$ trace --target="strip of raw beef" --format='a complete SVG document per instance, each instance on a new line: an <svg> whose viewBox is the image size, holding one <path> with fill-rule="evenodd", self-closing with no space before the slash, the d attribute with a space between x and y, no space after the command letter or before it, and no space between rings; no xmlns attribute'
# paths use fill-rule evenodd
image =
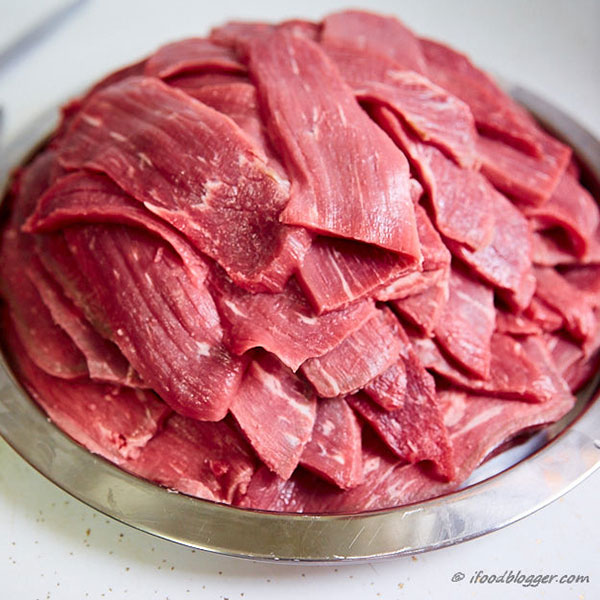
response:
<svg viewBox="0 0 600 600"><path fill-rule="evenodd" d="M51 375L70 379L87 375L87 368L85 358L64 330L57 325L34 285L24 274L24 266L30 263L34 254L33 239L20 231L21 225L33 209L38 196L49 183L55 164L54 153L46 152L34 159L33 163L18 175L13 186L15 196L7 200L12 203L12 212L4 224L0 241L0 288L3 299L9 306L15 327L29 355L38 367Z"/></svg>
<svg viewBox="0 0 600 600"><path fill-rule="evenodd" d="M527 220L513 204L501 194L494 191L491 210L495 218L493 234L489 244L473 252L464 246L448 240L447 244L452 253L466 264L478 275L499 291L509 304L521 310L528 306L535 290L535 281L531 263L532 245L530 229Z"/></svg>
<svg viewBox="0 0 600 600"><path fill-rule="evenodd" d="M333 397L347 394L358 390L386 370L396 361L404 343L399 335L399 323L389 309L377 310L376 314L359 329L347 337L338 345L324 355L308 360L301 365L302 374L310 381L320 397Z"/></svg>
<svg viewBox="0 0 600 600"><path fill-rule="evenodd" d="M394 453L407 462L414 463L423 460L431 460L435 462L442 476L452 480L455 471L452 450L436 398L435 384L432 376L428 373L412 348L409 340L405 333L401 331L404 344L400 357L406 377L406 385L403 389L401 378L382 376L374 381L362 391L348 398L349 403L373 428ZM382 398L396 395L390 383L400 382L399 394L404 397L399 407L390 411L380 406ZM393 403L388 400L388 405Z"/></svg>
<svg viewBox="0 0 600 600"><path fill-rule="evenodd" d="M449 296L449 269L445 269L445 275L432 283L429 287L422 291L399 299L391 300L390 305L397 313L414 325L427 336L432 336L435 329L444 311L445 306Z"/></svg>
<svg viewBox="0 0 600 600"><path fill-rule="evenodd" d="M171 411L156 395L149 391L135 390L112 384L94 382L88 379L68 380L51 376L36 366L28 350L21 340L8 314L4 311L2 324L3 328L3 340L7 347L13 369L29 392L59 428L91 451L119 464L130 458L138 456L141 450L160 428L163 421Z"/></svg>
<svg viewBox="0 0 600 600"><path fill-rule="evenodd" d="M273 355L264 354L252 360L231 405L231 410L241 429L264 464L284 479L288 479L297 466L304 449L311 436L315 420L317 404L315 396L307 384L298 378Z"/></svg>
<svg viewBox="0 0 600 600"><path fill-rule="evenodd" d="M188 73L171 77L166 80L169 85L177 88L185 92L191 96L197 98L197 94L201 93L202 88L208 85L212 86L242 83L249 83L248 77L236 74L221 72L213 73Z"/></svg>
<svg viewBox="0 0 600 600"><path fill-rule="evenodd" d="M569 246L573 249L575 255L580 258L588 252L590 243L600 223L600 214L597 203L591 194L579 184L577 180L566 171L550 199L541 206L537 207L525 207L524 213L533 223L538 230L553 228L558 228L570 242Z"/></svg>
<svg viewBox="0 0 600 600"><path fill-rule="evenodd" d="M490 340L495 327L495 310L492 290L474 279L458 268L454 267L450 271L448 300L435 328L435 335L441 347L466 370L478 377L487 378L489 374L490 362Z"/></svg>
<svg viewBox="0 0 600 600"><path fill-rule="evenodd" d="M437 229L446 237L472 249L476 249L486 245L493 235L494 217L493 207L498 194L482 175L475 171L462 169L457 166L436 148L420 141L403 126L396 115L386 108L374 107L373 114L375 119L408 156L412 166L417 170L422 184L428 192Z"/></svg>
<svg viewBox="0 0 600 600"><path fill-rule="evenodd" d="M353 241L319 236L313 242L297 272L296 276L300 285L318 314L341 308L398 279L400 275L415 271L414 265L407 265L407 261L395 253L371 245ZM422 244L423 254L425 249Z"/></svg>
<svg viewBox="0 0 600 600"><path fill-rule="evenodd" d="M201 283L208 272L205 259L174 229L130 197L103 174L78 171L60 179L41 196L35 210L23 227L24 231L36 233L58 230L73 224L105 222L132 225L143 228L157 235L170 244L179 255L191 274Z"/></svg>
<svg viewBox="0 0 600 600"><path fill-rule="evenodd" d="M115 345L104 338L91 326L82 313L64 294L60 287L44 268L37 256L32 256L30 262L26 268L27 276L38 292L42 300L50 312L53 320L58 325L66 332L85 358L90 378L131 387L145 387L143 383Z"/></svg>
<svg viewBox="0 0 600 600"><path fill-rule="evenodd" d="M283 363L295 371L308 359L328 352L359 328L376 313L373 300L365 299L354 303L346 308L321 315L315 313L294 279L290 280L283 292L275 294L251 294L233 285L225 276L216 273L212 280L212 293L226 330L225 342L233 354L242 354L252 348L261 347L276 355Z"/></svg>
<svg viewBox="0 0 600 600"><path fill-rule="evenodd" d="M530 402L549 402L560 395L569 394L569 389L556 370L556 366L542 339L536 336L528 336L516 339L508 335L496 333L491 338L491 357L489 378L485 380L477 379L462 372L445 358L434 341L426 338L412 338L412 342L419 357L425 366L455 385L473 392L500 398L524 400Z"/></svg>
<svg viewBox="0 0 600 600"><path fill-rule="evenodd" d="M166 423L163 430L150 441L136 460L127 462L123 467L137 475L167 487L196 497L219 502L231 503L238 494L244 494L255 470L255 459L250 448L243 438L227 420L214 423L207 423L183 417L179 415L173 415Z"/></svg>
<svg viewBox="0 0 600 600"><path fill-rule="evenodd" d="M64 137L60 158L63 165L72 170L83 167L104 172L129 194L176 228L199 249L221 264L238 284L254 290L280 290L306 249L298 240L298 230L279 224L279 214L288 201L289 188L265 162L263 153L231 119L156 79L147 78L131 78L103 90L91 98L74 120Z"/></svg>
<svg viewBox="0 0 600 600"><path fill-rule="evenodd" d="M401 407L405 400L407 393L407 368L402 357L380 375L367 384L364 388L369 397L387 411L392 411ZM409 350L403 349L403 356Z"/></svg>
<svg viewBox="0 0 600 600"><path fill-rule="evenodd" d="M392 17L387 17L363 11L350 10L328 15L323 21L323 28L321 34L321 39L325 44L329 43L350 48L368 53L391 58L397 63L400 69L413 71L418 73L427 74L427 65L418 38L399 19Z"/></svg>
<svg viewBox="0 0 600 600"><path fill-rule="evenodd" d="M546 304L545 302L534 296L529 306L524 312L524 316L532 321L541 328L542 331L547 332L551 332L560 329L564 326L565 321L562 315L551 307Z"/></svg>
<svg viewBox="0 0 600 600"><path fill-rule="evenodd" d="M584 266L574 267L562 273L562 276L573 286L585 294L589 305L597 309L600 305L600 265Z"/></svg>
<svg viewBox="0 0 600 600"><path fill-rule="evenodd" d="M564 318L566 329L580 341L585 341L594 336L596 329L596 321L593 310L589 303L589 298L582 295L581 291L562 276L555 270L549 267L536 267L535 274L537 283L536 292L536 297L555 310Z"/></svg>
<svg viewBox="0 0 600 600"><path fill-rule="evenodd" d="M524 115L524 111L485 73L479 69L464 55L441 43L421 38L420 42L427 66L427 73L430 79L468 104L480 130L490 137L499 139L533 156L539 156L543 150L538 139L530 118Z"/></svg>
<svg viewBox="0 0 600 600"><path fill-rule="evenodd" d="M580 345L574 342L563 334L559 333L557 334L546 334L544 338L546 345L550 351L553 359L563 377L569 386L573 393L577 392L584 382L588 381L591 374L586 367L587 363L587 358ZM598 360L590 362L593 366Z"/></svg>
<svg viewBox="0 0 600 600"><path fill-rule="evenodd" d="M280 216L284 223L304 226L322 233L370 243L402 254L417 264L421 261L413 207L410 197L408 164L404 156L362 110L334 66L317 44L284 31L278 31L248 43L250 73L257 85L260 103L268 120L268 129L275 147L279 150L292 181L290 201Z"/></svg>
<svg viewBox="0 0 600 600"><path fill-rule="evenodd" d="M212 29L210 33L210 39L216 44L235 49L240 54L245 43L257 37L261 37L267 35L276 28L271 24L261 22L229 21L223 25Z"/></svg>
<svg viewBox="0 0 600 600"><path fill-rule="evenodd" d="M140 230L118 226L88 225L83 227L66 229L65 234L72 257L87 280L92 294L91 301L100 312L97 319L104 322L110 337L144 380L178 413L197 419L217 421L224 417L239 385L245 361L229 354L223 345L223 333L216 308L207 288L190 277L177 256L164 243ZM83 297L83 304L89 307L89 297Z"/></svg>
<svg viewBox="0 0 600 600"><path fill-rule="evenodd" d="M523 313L516 313L506 309L497 307L496 314L496 332L514 335L540 335L543 331L540 325Z"/></svg>
<svg viewBox="0 0 600 600"><path fill-rule="evenodd" d="M569 241L564 239L564 233L560 230L549 229L544 231L532 232L533 246L533 263L540 266L555 266L581 264L582 265L590 264L595 265L600 264L600 225L588 241L588 248L586 253L582 257L578 257L574 254L572 246Z"/></svg>
<svg viewBox="0 0 600 600"><path fill-rule="evenodd" d="M318 475L324 479L333 483L342 489L350 489L360 484L364 480L361 434L361 425L353 411L342 397L341 398L319 399L317 406L317 413L311 439L305 447L300 459L300 464Z"/></svg>
<svg viewBox="0 0 600 600"><path fill-rule="evenodd" d="M208 72L213 71L222 72L245 73L245 67L239 63L235 54L230 49L216 44L205 38L189 38L162 46L147 60L144 70L145 75L165 79L172 76L188 72Z"/></svg>
<svg viewBox="0 0 600 600"><path fill-rule="evenodd" d="M571 157L571 149L548 135L540 131L538 135L541 148L541 154L539 158L528 155L500 141L483 136L479 136L478 147L483 173L495 187L509 196L524 203L536 206L543 204L552 196L565 171Z"/></svg>

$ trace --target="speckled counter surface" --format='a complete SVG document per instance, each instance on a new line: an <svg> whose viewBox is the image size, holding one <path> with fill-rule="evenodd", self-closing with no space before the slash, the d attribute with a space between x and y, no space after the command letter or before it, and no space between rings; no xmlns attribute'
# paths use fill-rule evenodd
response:
<svg viewBox="0 0 600 600"><path fill-rule="evenodd" d="M112 521L68 496L29 467L4 442L0 443L0 599L159 599L212 598L221 599L320 598L376 599L417 598L528 598L593 600L600 597L600 521L598 514L600 475L596 474L559 501L524 520L494 534L451 548L415 557L361 565L320 567L261 564L211 555L165 542ZM419 32L443 39L471 53L483 65L546 96L600 137L600 0L467 0L363 1L362 6L383 12L394 12ZM24 125L43 110L117 66L140 57L164 41L201 33L228 18L279 19L294 16L316 17L349 4L325 0L282 3L259 0L246 4L228 0L212 3L172 0L169 5L156 1L89 0L51 36L21 58L0 69L0 102L5 108L5 127L1 142L7 144ZM514 584L468 583L477 572L500 575L510 570L528 575L588 575L589 583L542 584L527 588ZM27 27L27 14L59 4L62 0L0 0L0 21L10 17L17 27ZM456 573L464 574L464 580L451 581ZM9 29L2 26L0 36Z"/></svg>

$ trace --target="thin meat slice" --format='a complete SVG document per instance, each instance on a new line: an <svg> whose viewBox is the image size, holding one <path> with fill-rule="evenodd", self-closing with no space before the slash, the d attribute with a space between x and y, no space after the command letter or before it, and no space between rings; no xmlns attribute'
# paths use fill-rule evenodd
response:
<svg viewBox="0 0 600 600"><path fill-rule="evenodd" d="M362 483L364 478L361 433L361 426L355 414L343 398L318 399L317 412L311 439L305 447L300 459L300 465L312 471L324 479L333 483L342 489L350 489Z"/></svg>
<svg viewBox="0 0 600 600"><path fill-rule="evenodd" d="M476 171L461 169L441 153L438 149L419 140L405 128L396 115L386 108L374 107L373 114L375 119L408 156L412 166L417 170L422 184L428 192L433 211L434 221L438 231L448 238L475 250L487 245L493 233L494 219L493 207L497 197L497 193L484 177Z"/></svg>
<svg viewBox="0 0 600 600"><path fill-rule="evenodd" d="M310 381L320 397L334 397L354 392L382 373L395 362L404 343L399 335L399 323L389 309L377 310L376 314L359 329L344 339L341 343L324 355L306 360L301 367L302 374Z"/></svg>
<svg viewBox="0 0 600 600"><path fill-rule="evenodd" d="M524 316L529 319L539 327L544 332L551 332L562 328L565 323L565 319L558 311L551 307L542 300L535 296L534 296L530 304L524 312Z"/></svg>
<svg viewBox="0 0 600 600"><path fill-rule="evenodd" d="M559 183L565 171L571 157L571 149L540 130L538 135L541 152L539 157L530 156L498 140L483 136L479 136L478 147L483 173L493 185L510 197L528 204L536 206L541 205L551 197Z"/></svg>
<svg viewBox="0 0 600 600"><path fill-rule="evenodd" d="M491 285L498 289L507 302L518 309L524 309L529 305L535 289L535 283L532 267L532 243L530 230L526 219L518 209L500 193L493 192L494 199L491 208L494 219L493 235L489 244L474 251L448 239L447 244L452 253L470 267L474 272Z"/></svg>
<svg viewBox="0 0 600 600"><path fill-rule="evenodd" d="M202 93L202 88L206 86L212 86L245 83L249 82L247 76L233 73L223 72L209 72L207 73L186 73L170 77L165 80L170 86L177 88L196 98L198 94Z"/></svg>
<svg viewBox="0 0 600 600"><path fill-rule="evenodd" d="M72 257L90 288L82 291L83 297L76 298L85 306L99 312L94 319L105 323L105 330L141 377L175 410L183 415L202 420L219 420L225 416L239 384L245 360L230 355L223 345L223 333L216 308L208 290L203 284L190 278L178 257L160 240L141 231L119 226L89 225L66 230L65 234Z"/></svg>
<svg viewBox="0 0 600 600"><path fill-rule="evenodd" d="M153 392L136 390L107 383L94 382L88 379L70 380L54 377L37 367L26 347L22 342L8 314L3 312L3 340L7 347L13 369L29 392L58 427L89 450L119 464L138 456L141 450L161 427L162 422L172 412Z"/></svg>
<svg viewBox="0 0 600 600"><path fill-rule="evenodd" d="M328 15L323 21L321 40L325 43L331 43L348 47L367 53L391 58L398 64L400 69L426 74L427 70L426 62L418 39L411 30L395 17L387 17L363 11L349 10Z"/></svg>
<svg viewBox="0 0 600 600"><path fill-rule="evenodd" d="M517 339L505 334L495 333L492 337L490 346L491 354L489 378L485 380L478 379L463 373L445 358L434 341L424 338L412 338L414 347L424 365L453 384L474 393L493 396L498 398L522 400L535 403L552 401L555 397L568 394L569 390L564 381L556 371L556 367L548 350L542 339L537 336L528 336Z"/></svg>
<svg viewBox="0 0 600 600"><path fill-rule="evenodd" d="M495 327L495 311L492 290L475 280L460 269L453 267L449 279L449 294L447 302L435 328L435 336L442 348L467 371L478 377L488 378L490 365L490 340Z"/></svg>
<svg viewBox="0 0 600 600"><path fill-rule="evenodd" d="M593 196L569 173L565 172L551 198L540 207L524 207L524 213L533 223L538 231L557 227L569 241L569 245L577 257L584 257L590 248L590 243L600 223L600 212Z"/></svg>
<svg viewBox="0 0 600 600"><path fill-rule="evenodd" d="M402 274L415 271L414 265L410 265L395 253L370 245L353 241L319 236L313 242L296 274L297 280L318 314L341 308L368 295L375 290L397 279Z"/></svg>
<svg viewBox="0 0 600 600"><path fill-rule="evenodd" d="M580 266L571 268L561 274L569 284L576 288L586 295L589 305L597 309L600 305L600 265L590 265L586 266Z"/></svg>
<svg viewBox="0 0 600 600"><path fill-rule="evenodd" d="M588 240L587 252L582 257L577 257L569 240L565 238L564 231L559 228L552 228L542 231L536 231L532 232L533 244L533 263L540 266L556 266L581 264L585 265L589 264L594 265L600 264L600 225Z"/></svg>
<svg viewBox="0 0 600 600"><path fill-rule="evenodd" d="M59 230L69 225L85 223L114 223L138 226L158 235L169 244L178 253L187 269L200 281L204 280L208 271L205 259L174 229L134 200L125 193L109 179L101 174L78 171L60 179L45 192L39 199L35 210L23 226L24 231L35 233Z"/></svg>
<svg viewBox="0 0 600 600"><path fill-rule="evenodd" d="M221 264L238 284L254 290L280 290L308 246L302 232L279 223L279 216L288 199L288 186L266 162L263 152L231 119L154 78L129 78L94 95L74 119L64 137L60 155L61 164L70 169L85 168L104 172L127 193L181 232L200 250Z"/></svg>
<svg viewBox="0 0 600 600"><path fill-rule="evenodd" d="M238 494L244 494L256 468L256 461L249 446L228 420L212 423L206 423L177 415L173 415L166 423L163 430L149 442L137 458L122 465L125 469L139 476L169 488L203 499L231 504Z"/></svg>
<svg viewBox="0 0 600 600"><path fill-rule="evenodd" d="M420 45L426 61L428 77L440 86L464 101L469 105L479 129L487 135L499 139L532 156L539 156L543 150L538 139L535 128L522 109L493 81L491 77L475 66L468 57L445 45L432 40L420 39Z"/></svg>
<svg viewBox="0 0 600 600"><path fill-rule="evenodd" d="M517 313L506 309L497 307L496 314L496 332L514 335L539 335L543 331L539 324L532 319L521 312Z"/></svg>
<svg viewBox="0 0 600 600"><path fill-rule="evenodd" d="M104 338L92 327L83 314L65 295L61 288L45 269L37 256L33 256L26 270L30 280L37 290L42 300L50 312L54 321L66 332L85 358L90 378L103 381L134 387L144 387L143 383L122 354L115 345Z"/></svg>
<svg viewBox="0 0 600 600"><path fill-rule="evenodd" d="M596 331L596 321L593 310L588 297L582 295L579 289L572 284L551 267L536 267L535 272L537 285L536 290L536 297L556 311L564 318L566 329L579 340L585 341L593 337Z"/></svg>
<svg viewBox="0 0 600 600"><path fill-rule="evenodd" d="M410 197L408 164L404 156L361 109L335 67L316 43L283 30L248 42L249 70L256 83L260 102L268 122L268 128L275 147L279 150L292 181L290 200L280 217L284 223L303 226L321 233L367 242L400 253L416 264L421 261L413 207Z"/></svg>
<svg viewBox="0 0 600 600"><path fill-rule="evenodd" d="M244 434L264 464L284 479L289 478L298 464L301 455L311 436L316 414L316 397L309 387L272 355L264 354L252 360L245 374L239 389L231 406L231 411Z"/></svg>
<svg viewBox="0 0 600 600"><path fill-rule="evenodd" d="M364 390L369 397L381 407L388 411L392 411L403 406L408 392L407 387L407 379L408 381L407 368L404 358L408 351L406 348L402 348L403 356L384 372L366 385L365 384Z"/></svg>
<svg viewBox="0 0 600 600"><path fill-rule="evenodd" d="M219 71L238 73L245 73L245 67L239 63L234 52L227 48L216 44L205 38L189 38L162 46L151 56L147 59L144 69L144 75L165 79L172 76L188 72Z"/></svg>
<svg viewBox="0 0 600 600"><path fill-rule="evenodd" d="M242 354L252 348L261 347L276 355L283 363L295 371L309 358L326 354L363 325L376 313L374 303L370 298L358 301L343 309L320 315L316 314L294 279L290 280L283 292L275 294L251 294L235 286L223 275L214 273L211 290L226 331L225 343L233 354Z"/></svg>

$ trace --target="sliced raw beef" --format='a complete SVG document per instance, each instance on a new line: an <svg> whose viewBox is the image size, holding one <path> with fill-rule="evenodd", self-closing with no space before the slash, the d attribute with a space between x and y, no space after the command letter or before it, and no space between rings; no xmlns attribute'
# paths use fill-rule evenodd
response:
<svg viewBox="0 0 600 600"><path fill-rule="evenodd" d="M431 336L433 333L444 311L449 295L449 270L446 268L446 274L438 280L433 282L429 287L422 291L403 298L392 300L390 302L391 307L399 314L422 331L426 335Z"/></svg>
<svg viewBox="0 0 600 600"><path fill-rule="evenodd" d="M315 313L294 279L290 280L283 292L275 294L251 294L233 285L225 276L216 274L212 279L212 292L227 333L225 340L231 352L241 354L252 348L261 347L276 355L283 363L295 371L309 358L326 354L359 328L375 314L374 302L369 299L358 301L344 309L320 315Z"/></svg>
<svg viewBox="0 0 600 600"><path fill-rule="evenodd" d="M120 465L127 459L135 458L160 428L163 421L171 411L156 395L149 391L135 390L106 383L97 383L85 378L71 381L49 375L35 365L29 352L22 342L8 314L3 312L3 340L7 346L12 366L20 380L56 425L75 440L90 450Z"/></svg>
<svg viewBox="0 0 600 600"><path fill-rule="evenodd" d="M551 332L560 329L564 326L565 321L561 314L541 300L534 296L530 304L524 312L525 317L529 319L539 326L542 331L547 332Z"/></svg>
<svg viewBox="0 0 600 600"><path fill-rule="evenodd" d="M23 227L25 231L36 233L57 230L69 225L91 222L117 223L138 226L158 235L172 246L179 255L190 272L200 282L205 279L207 272L206 261L178 232L135 201L105 176L101 174L79 171L61 178L40 197L36 208Z"/></svg>
<svg viewBox="0 0 600 600"><path fill-rule="evenodd" d="M478 146L483 173L499 190L511 197L531 205L538 206L547 201L552 195L563 175L571 157L571 149L546 134L540 131L538 135L542 153L539 158L528 155L498 140L480 136Z"/></svg>
<svg viewBox="0 0 600 600"><path fill-rule="evenodd" d="M214 73L203 73L199 74L193 73L188 73L171 77L166 80L168 84L185 92L189 95L195 98L202 93L202 87L209 86L225 85L241 83L248 83L249 81L246 76L230 73L222 72L216 72Z"/></svg>
<svg viewBox="0 0 600 600"><path fill-rule="evenodd" d="M530 229L526 219L514 205L500 193L494 192L494 198L491 208L495 218L492 238L489 244L473 252L464 246L448 240L447 245L454 255L468 265L474 272L491 285L498 289L507 302L518 309L524 309L529 305L535 289L535 282L531 263L532 245Z"/></svg>
<svg viewBox="0 0 600 600"><path fill-rule="evenodd" d="M496 313L496 332L514 335L536 335L541 334L543 330L538 323L521 313L516 313L502 308L497 308Z"/></svg>
<svg viewBox="0 0 600 600"><path fill-rule="evenodd" d="M585 294L589 305L595 308L600 307L600 265L584 266L574 267L562 273L567 282Z"/></svg>
<svg viewBox="0 0 600 600"><path fill-rule="evenodd" d="M467 371L478 377L487 378L489 374L490 362L490 340L495 327L495 311L492 290L472 278L459 268L453 267L450 274L448 300L435 328L435 335L442 348Z"/></svg>
<svg viewBox="0 0 600 600"><path fill-rule="evenodd" d="M29 355L38 367L53 376L72 379L88 374L85 358L64 330L57 325L34 285L24 274L24 266L29 263L34 255L34 239L20 231L21 225L33 209L38 196L49 182L55 163L55 159L52 153L47 152L37 157L31 165L19 174L14 184L15 196L12 200L12 212L3 227L0 242L0 288L3 299L9 306L15 327Z"/></svg>
<svg viewBox="0 0 600 600"><path fill-rule="evenodd" d="M487 245L493 233L494 219L494 204L498 194L482 175L475 171L461 169L434 147L423 143L411 134L401 123L396 115L386 108L375 107L373 111L374 117L408 156L412 166L417 170L422 184L428 192L434 215L434 221L439 232L449 239L474 249Z"/></svg>
<svg viewBox="0 0 600 600"><path fill-rule="evenodd" d="M60 287L44 268L37 256L32 256L29 264L26 269L27 275L37 290L42 300L50 312L54 321L66 332L85 358L90 378L133 387L145 387L140 379L115 345L104 338L95 330L85 318L83 314L64 294Z"/></svg>
<svg viewBox="0 0 600 600"><path fill-rule="evenodd" d="M539 156L542 150L530 117L525 116L521 108L485 73L479 69L464 55L443 44L430 40L420 39L421 47L427 66L427 73L430 79L468 104L473 114L479 129L487 135L501 140L533 156Z"/></svg>
<svg viewBox="0 0 600 600"><path fill-rule="evenodd" d="M300 459L300 464L326 480L330 481L342 489L350 489L360 484L364 480L361 434L361 426L353 411L342 397L318 400L316 419L311 439L305 447Z"/></svg>
<svg viewBox="0 0 600 600"><path fill-rule="evenodd" d="M407 367L405 363L404 357L409 350L405 347L402 351L402 357L380 375L364 386L364 390L370 398L387 411L392 411L401 407L406 399L407 391Z"/></svg>
<svg viewBox="0 0 600 600"><path fill-rule="evenodd" d="M256 37L267 35L273 31L274 26L270 24L261 22L230 21L221 26L211 29L210 38L216 44L232 48L238 51L239 54L244 44Z"/></svg>
<svg viewBox="0 0 600 600"><path fill-rule="evenodd" d="M600 225L588 241L588 247L586 252L583 256L578 258L575 254L569 240L565 238L564 231L556 228L534 232L532 233L533 243L533 263L540 266L555 266L580 264L584 265L589 264L596 265L600 264Z"/></svg>
<svg viewBox="0 0 600 600"><path fill-rule="evenodd" d="M589 249L590 243L600 223L600 214L597 203L590 193L578 183L572 175L566 172L549 200L539 207L526 207L524 213L534 224L537 229L557 229L563 233L564 237L570 241L569 245L575 255L579 258L585 256Z"/></svg>
<svg viewBox="0 0 600 600"><path fill-rule="evenodd" d="M205 38L189 38L162 46L147 60L144 70L145 75L164 79L176 75L188 72L201 72L220 71L238 73L245 73L245 67L239 63L234 52L227 48L216 44Z"/></svg>
<svg viewBox="0 0 600 600"><path fill-rule="evenodd" d="M284 479L288 479L297 466L304 449L311 436L316 414L316 398L308 386L272 355L265 354L252 360L245 374L231 406L231 410L241 429L264 464Z"/></svg>
<svg viewBox="0 0 600 600"><path fill-rule="evenodd" d="M408 164L404 156L361 109L336 69L318 45L304 38L295 37L286 31L278 31L248 43L250 73L257 85L259 100L265 112L269 131L275 147L279 150L292 181L290 201L280 217L283 222L294 225L301 225L323 233L370 243L400 253L416 263L421 261L413 207L410 197Z"/></svg>
<svg viewBox="0 0 600 600"><path fill-rule="evenodd" d="M433 340L416 338L412 340L418 355L424 365L453 384L476 393L502 398L523 400L531 402L548 402L559 396L569 394L569 389L556 371L556 367L542 339L535 336L529 336L516 339L508 335L496 333L491 337L491 357L489 378L485 380L477 379L462 372L446 359Z"/></svg>
<svg viewBox="0 0 600 600"><path fill-rule="evenodd" d="M142 231L120 226L89 225L66 230L66 237L72 257L87 280L95 306L101 307L97 320L104 322L110 337L140 375L173 409L185 416L203 420L220 420L226 415L241 378L245 360L230 355L222 344L223 332L214 303L206 287L190 278L178 257L163 243ZM83 298L84 305L90 306L87 298Z"/></svg>
<svg viewBox="0 0 600 600"><path fill-rule="evenodd" d="M314 240L297 273L297 279L318 314L341 308L396 280L403 274L415 271L414 265L410 265L395 253L364 243L319 236Z"/></svg>
<svg viewBox="0 0 600 600"><path fill-rule="evenodd" d="M396 361L404 343L399 335L399 323L389 309L377 310L375 315L360 328L347 337L338 345L324 355L310 359L303 363L301 370L316 390L318 395L326 398L348 394L360 389L391 366Z"/></svg>
<svg viewBox="0 0 600 600"><path fill-rule="evenodd" d="M288 201L288 187L266 163L262 152L231 119L154 78L130 78L96 93L75 118L64 137L60 157L62 164L71 170L83 167L104 172L129 194L176 228L201 250L220 263L237 283L250 289L280 290L308 246L304 232L279 224L279 214Z"/></svg>
<svg viewBox="0 0 600 600"><path fill-rule="evenodd" d="M394 390L388 383L399 381L396 376L388 377L384 375L365 388L365 392L360 392L348 398L350 405L361 414L396 455L407 462L414 463L423 460L431 460L436 463L440 473L448 479L453 479L455 468L451 447L436 398L435 384L431 375L427 372L413 349L406 335L402 330L401 335L405 344L401 352L401 360L406 376L406 386L403 390L401 379L399 393L404 396L399 408L390 411L380 406L382 397L394 396ZM377 404L371 398L377 400Z"/></svg>
<svg viewBox="0 0 600 600"><path fill-rule="evenodd" d="M392 58L398 65L399 69L426 74L427 68L418 38L400 21L393 17L387 17L367 12L355 10L350 10L329 15L324 18L321 39L324 43L330 43L351 48L371 54Z"/></svg>
<svg viewBox="0 0 600 600"><path fill-rule="evenodd" d="M151 480L164 486L196 497L219 502L232 503L237 494L244 494L255 470L255 459L250 448L242 437L227 420L214 423L205 423L174 414L166 423L164 429L149 442L136 460L127 462L123 467L141 477Z"/></svg>
<svg viewBox="0 0 600 600"><path fill-rule="evenodd" d="M564 318L566 329L579 340L584 341L591 338L596 332L596 320L588 298L582 295L579 289L571 284L554 269L547 267L536 267L535 274L537 283L536 292L537 298L556 311Z"/></svg>

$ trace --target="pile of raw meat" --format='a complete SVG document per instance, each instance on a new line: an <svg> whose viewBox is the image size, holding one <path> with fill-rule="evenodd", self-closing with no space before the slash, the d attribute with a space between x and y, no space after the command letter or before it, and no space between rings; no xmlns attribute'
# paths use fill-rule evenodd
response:
<svg viewBox="0 0 600 600"><path fill-rule="evenodd" d="M63 109L62 122L42 151L15 175L5 206L0 252L3 343L17 377L59 427L83 445L130 472L173 489L210 500L275 511L344 512L397 506L454 490L492 452L522 431L558 420L573 407L574 393L595 370L600 344L600 215L594 198L579 184L579 168L569 148L549 135L469 59L442 44L417 37L396 19L352 11L332 14L321 22L229 23L205 37L167 44L144 61L114 73Z"/></svg>

